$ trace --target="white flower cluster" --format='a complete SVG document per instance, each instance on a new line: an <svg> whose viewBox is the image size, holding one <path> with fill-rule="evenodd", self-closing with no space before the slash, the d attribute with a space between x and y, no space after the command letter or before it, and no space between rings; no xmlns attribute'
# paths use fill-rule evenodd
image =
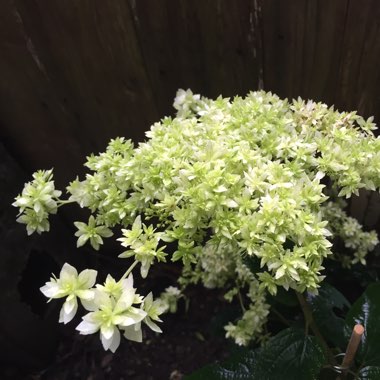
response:
<svg viewBox="0 0 380 380"><path fill-rule="evenodd" d="M233 338L237 344L246 346L254 339L262 339L264 332L264 326L266 322L270 307L265 301L265 291L260 287L260 283L255 278L250 284L247 296L250 301L248 309L244 311L240 320L238 320L236 324L230 323L225 327L227 337Z"/></svg>
<svg viewBox="0 0 380 380"><path fill-rule="evenodd" d="M194 95L190 89L187 90L179 89L174 100L173 106L177 111L177 117L181 117L185 118L189 116L194 112L200 111L201 107L203 106L203 102L199 94Z"/></svg>
<svg viewBox="0 0 380 380"><path fill-rule="evenodd" d="M202 282L206 288L223 288L226 284L234 275L234 270L236 266L236 259L233 254L233 251L225 248L227 247L216 246L210 242L203 248L202 254L199 259L198 272Z"/></svg>
<svg viewBox="0 0 380 380"><path fill-rule="evenodd" d="M17 221L26 225L28 235L31 235L35 231L40 234L41 232L48 231L50 227L48 219L48 214L56 214L59 201L59 196L61 195L61 191L56 190L54 184L52 170L46 171L39 171L33 174L33 181L26 184L22 192L22 194L17 196L12 206L19 207L21 215L18 217Z"/></svg>
<svg viewBox="0 0 380 380"><path fill-rule="evenodd" d="M164 292L162 292L159 298L160 306L164 313L165 312L176 313L177 309L178 300L183 297L182 293L181 292L177 287L169 286L170 287L166 288Z"/></svg>
<svg viewBox="0 0 380 380"><path fill-rule="evenodd" d="M332 240L338 234L355 253L354 260L364 263L365 254L378 242L374 234L359 233L354 221L345 217L336 223L326 209L336 210L327 201L326 185L332 186L340 197L349 197L363 188L374 190L380 187L380 140L371 133L375 126L371 119L365 120L354 112L339 112L323 104L299 99L289 102L264 91L250 93L245 97L206 99L189 91L179 90L174 103L178 115L174 118L167 117L152 126L146 134L148 139L134 148L132 142L121 138L112 139L105 152L88 157L85 165L92 171L82 180L76 179L67 188L70 195L68 202L76 202L92 212L88 223L76 222L79 247L88 241L97 250L104 238L112 235L111 228L122 227L121 246L128 248L120 257L133 257L144 278L148 275L151 265L168 257L164 243L168 242L177 247L170 260L181 260L184 266L184 275L179 283L202 281L208 287L226 287L227 298L247 293L246 289L255 289L255 297L246 296L250 302L241 322L230 326L228 333L241 343L247 342L265 322L268 309L265 303L265 291L275 295L278 286L302 292L316 292L322 279L323 261L332 254ZM42 203L34 193L29 198L22 195L14 204L33 214L19 221L27 223L29 232L47 230L45 212L55 212L56 194L49 174L38 189L50 195ZM248 280L251 269L240 264L246 256L257 264L252 279ZM33 219L43 207L43 223ZM258 315L258 320L253 323L251 315ZM118 300L109 298L114 308ZM32 183L25 194L37 185Z"/></svg>
<svg viewBox="0 0 380 380"><path fill-rule="evenodd" d="M68 323L74 318L78 308L78 297L83 307L90 312L83 317L83 321L76 328L80 333L85 335L100 332L100 336L104 349L115 352L121 341L121 331L126 339L138 342L142 341L141 321L156 332L163 332L155 322L162 322L158 315L163 313L164 309L159 300L154 300L151 292L145 298L136 293L136 289L133 286L133 278L131 274L126 278L116 281L109 274L103 285L95 284L97 274L96 270L84 270L79 275L75 268L66 263L62 268L59 278L53 277L41 288L41 292L50 299L66 298L61 310L59 322Z"/></svg>
<svg viewBox="0 0 380 380"><path fill-rule="evenodd" d="M141 277L146 278L150 267L154 260L165 261L166 254L163 251L167 246L158 247L162 233L156 233L154 228L151 226L147 226L141 222L141 217L137 216L130 230L126 229L122 229L123 237L118 239L123 247L130 247L131 249L119 255L120 258L126 258L134 256L137 261L141 263Z"/></svg>
<svg viewBox="0 0 380 380"><path fill-rule="evenodd" d="M340 238L343 242L345 247L348 249L347 252L334 252L334 254L342 263L345 267L349 267L354 264L360 263L364 265L366 264L366 257L368 253L372 251L379 242L376 231L365 232L360 224L356 219L349 217L343 209L346 206L344 202L328 202L322 209L324 216L329 222L329 227L335 236ZM353 252L353 254L349 254L349 250Z"/></svg>

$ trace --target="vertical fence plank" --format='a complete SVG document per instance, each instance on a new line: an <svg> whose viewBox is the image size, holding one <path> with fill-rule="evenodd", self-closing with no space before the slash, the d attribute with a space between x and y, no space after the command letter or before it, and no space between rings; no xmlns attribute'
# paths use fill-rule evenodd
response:
<svg viewBox="0 0 380 380"><path fill-rule="evenodd" d="M344 35L342 54L342 58L340 63L339 82L335 97L335 101L342 109L349 110L356 109L365 116L375 115L378 122L380 117L380 74L379 70L380 64L380 9L378 1L369 1L360 2L354 1L349 2L346 24L346 31Z"/></svg>
<svg viewBox="0 0 380 380"><path fill-rule="evenodd" d="M341 45L346 15L347 0L331 1L327 0L315 1L305 1L301 0L287 1L261 0L262 8L263 42L264 58L264 85L266 90L271 90L283 97L301 97L324 101L332 104L334 100L330 94L334 94L336 78L339 70L339 59L341 52Z"/></svg>
<svg viewBox="0 0 380 380"><path fill-rule="evenodd" d="M366 117L374 114L378 124L380 117L380 74L379 70L380 64L380 8L378 2L374 1L357 2L350 1L347 12L345 32L342 44L342 55L339 65L339 72L335 97L335 103L341 110L352 110L357 109L358 113ZM377 204L376 199L369 191L362 191L359 197L353 197L350 206L350 213L365 224L374 226L374 222L378 217L377 211L373 210L374 205Z"/></svg>
<svg viewBox="0 0 380 380"><path fill-rule="evenodd" d="M196 2L189 0L117 0L106 2L102 0L4 0L0 7L0 47L3 53L0 59L2 78L0 85L0 116L1 136L10 151L17 155L20 162L27 170L55 166L63 179L68 179L72 171L79 171L85 155L103 148L109 138L119 135L141 140L150 124L163 115L173 113L171 105L175 92L179 87L189 88L209 96L244 94L259 87L263 78L265 89L290 98L300 96L334 104L341 109L356 109L365 116L373 114L378 122L380 117L380 7L377 0L361 2L345 0L284 1L266 0L208 0ZM368 205L365 197L359 200L353 199L351 211L359 216Z"/></svg>
<svg viewBox="0 0 380 380"><path fill-rule="evenodd" d="M5 54L0 60L0 66L5 80L0 83L0 110L3 136L18 154L20 159L28 169L34 169L39 166L53 165L63 172L80 167L86 154L103 148L110 138L120 135L139 140L143 138L144 132L157 118L157 112L133 24L130 10L126 2L119 0L111 2L97 1L62 1L17 0L3 2L2 7L5 33L0 36L0 46L4 46Z"/></svg>
<svg viewBox="0 0 380 380"><path fill-rule="evenodd" d="M82 156L83 152L79 141L73 135L67 134L66 124L71 124L72 120L66 113L62 103L58 101L55 90L46 71L35 50L33 43L26 33L21 17L13 3L7 0L2 2L0 16L0 46L2 53L0 60L0 69L2 76L0 83L0 111L1 137L23 166L32 171L38 167L48 168L56 164L62 171L62 178L68 178L65 174L65 167L76 167L76 161ZM61 164L56 158L60 156L64 158Z"/></svg>
<svg viewBox="0 0 380 380"><path fill-rule="evenodd" d="M142 0L130 0L130 6L134 15L134 21L143 54L149 77L153 87L156 101L158 105L160 116L174 113L171 105L178 88L191 88L195 91L200 91L203 87L203 82L201 38L195 7L188 7L187 1L172 1L164 0L159 2Z"/></svg>
<svg viewBox="0 0 380 380"><path fill-rule="evenodd" d="M378 223L380 218L380 194L377 192L372 192L369 198L368 205L364 221L365 226L369 228L374 228L379 227Z"/></svg>
<svg viewBox="0 0 380 380"><path fill-rule="evenodd" d="M161 114L172 112L170 107L172 98L179 87L189 88L208 96L215 97L219 95L230 96L238 94L244 95L250 90L255 90L258 86L260 66L260 51L257 47L260 38L260 34L255 7L256 1L240 0L232 2L207 0L195 3L191 1L169 1L153 2L145 0L131 0L130 4L135 14L135 20L142 48L149 73Z"/></svg>

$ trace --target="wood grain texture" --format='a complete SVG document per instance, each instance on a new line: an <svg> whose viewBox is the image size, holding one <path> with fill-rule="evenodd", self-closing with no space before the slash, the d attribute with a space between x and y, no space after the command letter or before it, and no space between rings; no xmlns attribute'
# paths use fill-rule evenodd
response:
<svg viewBox="0 0 380 380"><path fill-rule="evenodd" d="M294 98L299 96L326 102L333 105L336 84L336 78L339 71L339 63L342 46L348 0L336 0L306 1L302 0L288 1L262 0L262 15L264 62L264 81L265 89L276 92L279 96Z"/></svg>
<svg viewBox="0 0 380 380"><path fill-rule="evenodd" d="M374 114L379 121L380 116L380 90L379 92L380 81L380 5L378 1L373 1L369 0L364 2L358 1L350 1L347 13L346 26L342 46L342 58L340 62L339 84L335 98L336 103L343 109L349 110L356 109L364 116L368 117Z"/></svg>
<svg viewBox="0 0 380 380"><path fill-rule="evenodd" d="M151 124L165 115L173 114L172 101L178 88L190 88L209 97L244 95L250 90L261 88L289 98L301 96L336 105L341 110L356 109L365 116L375 115L376 121L380 119L380 3L376 0L234 0L112 0L4 0L0 6L0 135L7 148L27 171L55 166L60 184L72 178L72 173L80 172L85 155L103 149L110 138L122 135L140 142ZM376 203L365 197L352 202L351 210L364 220L366 210ZM369 219L375 224L373 214Z"/></svg>
<svg viewBox="0 0 380 380"><path fill-rule="evenodd" d="M0 35L0 44L5 50L0 63L3 79L0 83L0 111L3 137L28 170L34 170L38 167L55 166L64 180L70 178L69 172L78 171L87 154L103 149L110 138L121 135L136 140L142 140L145 131L158 117L149 82L141 55L129 7L124 1L107 2L99 1L8 1L2 5L3 24L7 32Z"/></svg>
<svg viewBox="0 0 380 380"><path fill-rule="evenodd" d="M146 0L130 0L139 39L153 88L155 98L159 106L160 115L172 113L171 102L178 88L190 88L207 96L216 97L220 95L231 96L238 94L244 95L249 91L258 87L260 68L261 64L260 57L260 30L255 9L256 1L240 0L234 2L209 0L203 1L178 1L168 0L157 2Z"/></svg>

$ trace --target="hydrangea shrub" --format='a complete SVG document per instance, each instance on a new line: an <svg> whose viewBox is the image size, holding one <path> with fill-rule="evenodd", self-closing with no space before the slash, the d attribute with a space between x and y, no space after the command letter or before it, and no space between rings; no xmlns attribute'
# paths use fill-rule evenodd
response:
<svg viewBox="0 0 380 380"><path fill-rule="evenodd" d="M119 344L121 332L129 340L142 341L141 323L160 333L160 313L174 311L181 292L172 286L155 301L151 293L144 297L136 293L131 272L137 266L143 279L147 276L152 265L169 260L182 262L183 270L179 283L182 291L188 284L200 282L209 288L224 288L226 301L239 298L243 310L241 319L225 326L227 336L244 345L255 339L262 339L270 308L266 300L268 293L274 295L279 287L316 293L323 278L324 259L341 260L346 267L356 263L366 264L366 254L378 243L376 232L365 232L357 221L346 214L342 199L358 193L360 189L376 190L380 184L380 140L372 135L375 125L371 119L365 120L354 112L339 112L324 104L300 100L288 101L262 91L249 93L246 97L208 99L180 89L174 101L176 117L167 117L153 125L146 134L147 140L135 147L131 141L121 138L112 139L105 152L88 157L85 166L90 170L84 179L76 179L67 186L68 199L62 200L60 191L55 189L52 170L37 172L13 204L20 208L19 222L26 224L28 233L49 231L49 214L57 213L57 208L67 203L76 203L90 212L89 220L75 222L78 247L88 243L96 250L121 227L121 235L116 237L120 244L120 258L125 259L126 274L117 281L109 275L104 284L96 284L96 271L86 270L78 274L74 268L65 263L59 278L53 277L41 290L49 299L66 297L59 321L67 323L74 317L79 301L88 312L76 329L82 334L91 334L99 331L104 348L115 351ZM335 238L343 239L347 252L335 252L332 244ZM167 243L175 244L174 252L167 249Z"/></svg>

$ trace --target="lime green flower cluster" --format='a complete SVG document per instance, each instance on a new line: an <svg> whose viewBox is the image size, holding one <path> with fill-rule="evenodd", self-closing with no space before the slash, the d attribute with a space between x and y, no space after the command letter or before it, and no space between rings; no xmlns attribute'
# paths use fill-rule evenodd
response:
<svg viewBox="0 0 380 380"><path fill-rule="evenodd" d="M122 229L123 237L118 239L123 247L130 247L131 249L119 255L120 258L126 258L134 256L137 261L141 263L141 274L142 278L146 278L150 267L156 258L159 261L166 261L165 258L166 254L162 251L167 247L165 246L158 248L158 246L162 233L156 233L154 228L151 225L147 226L141 222L141 217L137 216L133 224L131 230Z"/></svg>
<svg viewBox="0 0 380 380"><path fill-rule="evenodd" d="M92 246L95 250L99 250L99 246L104 243L102 237L109 237L113 235L112 231L108 228L104 226L97 226L95 218L91 214L88 224L81 222L75 222L74 225L79 229L75 234L78 238L77 243L77 247L82 247L89 239Z"/></svg>
<svg viewBox="0 0 380 380"><path fill-rule="evenodd" d="M177 287L169 286L170 287L166 288L164 292L162 292L159 298L160 306L163 311L163 312L167 312L174 313L177 311L177 306L179 299L183 297L183 295L179 289Z"/></svg>
<svg viewBox="0 0 380 380"><path fill-rule="evenodd" d="M335 237L339 237L343 242L348 251L353 251L353 255L347 254L347 252L334 252L334 256L342 262L343 266L349 267L354 264L360 263L364 265L366 264L366 257L375 247L379 242L376 231L372 231L366 232L357 220L348 216L346 212L342 209L346 206L344 201L338 202L329 202L322 207L324 216L329 222L329 227Z"/></svg>
<svg viewBox="0 0 380 380"><path fill-rule="evenodd" d="M265 339L264 328L269 312L270 306L265 301L265 294L262 288L260 288L260 284L257 279L253 279L249 286L249 292L247 293L247 297L250 302L247 310L243 308L243 316L234 324L230 322L225 328L226 332L226 337L233 338L237 344L246 346L254 339L260 340Z"/></svg>
<svg viewBox="0 0 380 380"><path fill-rule="evenodd" d="M50 225L48 219L48 214L56 214L59 202L59 198L62 192L55 189L52 170L46 171L39 171L33 174L33 181L26 184L21 195L17 196L13 205L21 210L17 221L26 225L28 235L30 235L34 232L40 233L45 231L49 231Z"/></svg>
<svg viewBox="0 0 380 380"><path fill-rule="evenodd" d="M147 140L134 148L131 142L122 138L112 139L104 153L90 156L85 165L92 171L82 180L77 179L68 186L69 200L89 209L92 214L88 224L77 222L78 247L88 241L97 249L105 237L112 236L111 228L122 227L121 246L129 248L120 257L133 257L140 266L141 275L146 278L153 262L164 261L168 254L164 243L169 242L176 247L170 259L183 261L184 269L180 284L201 281L205 286L226 288L226 299L245 296L249 303L240 322L227 326L227 334L241 344L261 335L269 309L265 301L266 292L275 294L279 286L289 290L316 292L322 279L323 261L332 254L333 236L341 236L355 252L352 261L364 263L365 254L378 242L375 234L362 232L352 219L328 203L328 189L347 199L362 188L374 190L380 187L380 139L374 137L372 119L365 120L354 112L339 112L323 104L299 99L290 102L263 91L249 93L246 97L208 99L180 89L173 104L178 113L175 118L167 117L153 125L146 134ZM36 195L25 199L24 195L14 205L23 207L23 201L36 213ZM244 262L247 258L256 264L254 272ZM30 231L47 229L37 223Z"/></svg>

